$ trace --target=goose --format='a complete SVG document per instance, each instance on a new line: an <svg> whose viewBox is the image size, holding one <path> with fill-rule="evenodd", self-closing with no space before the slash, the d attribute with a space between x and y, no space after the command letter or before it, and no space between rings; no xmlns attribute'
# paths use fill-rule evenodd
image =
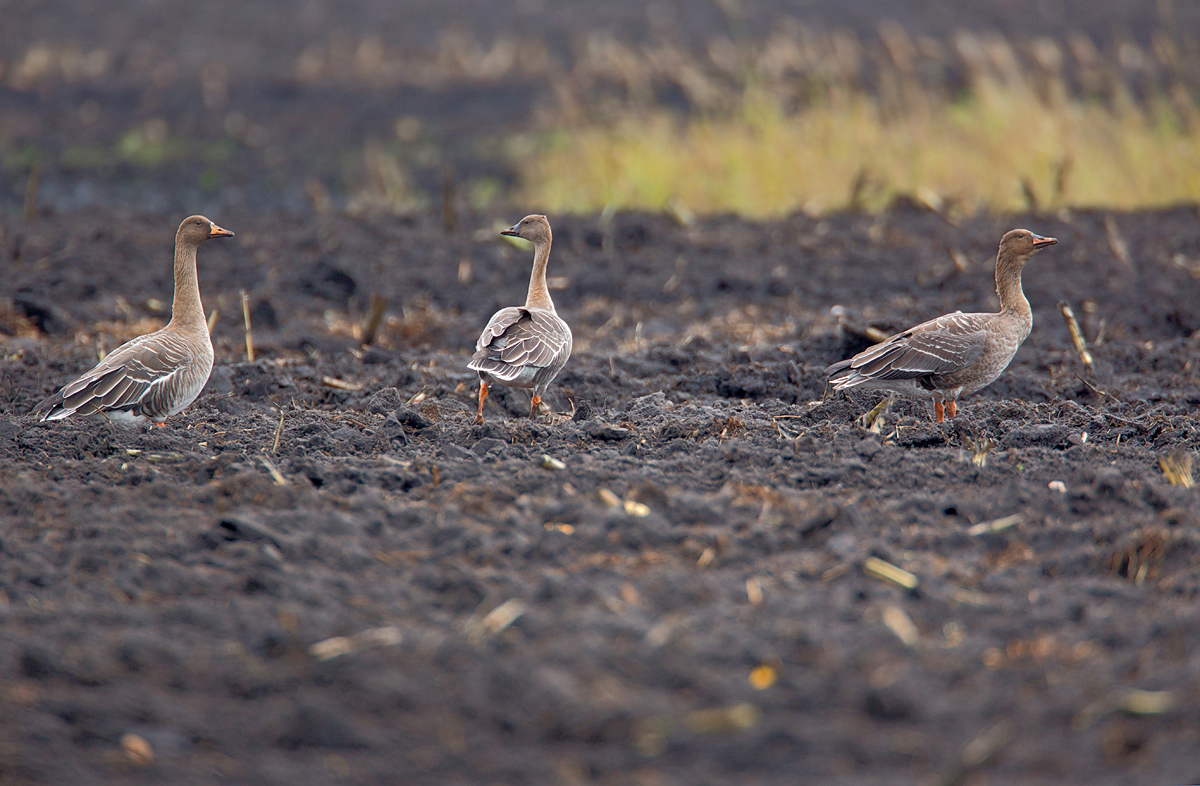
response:
<svg viewBox="0 0 1200 786"><path fill-rule="evenodd" d="M993 382L1008 366L1032 329L1032 312L1022 289L1021 276L1025 264L1041 249L1057 243L1056 238L1042 236L1025 229L1012 229L1001 238L995 265L995 276L1001 311L994 313L951 313L923 323L891 337L850 358L831 365L825 369L835 390L859 387L884 390L909 397L932 399L936 422L955 417L959 396L976 392Z"/></svg>
<svg viewBox="0 0 1200 786"><path fill-rule="evenodd" d="M194 215L183 220L176 234L174 262L174 296L171 321L162 329L133 339L109 353L99 364L34 407L40 421L60 420L76 415L91 419L138 425L149 422L162 426L167 418L181 412L195 400L207 382L213 363L213 350L198 287L196 261L198 245L212 238L231 237L234 233L218 226L204 216Z"/></svg>
<svg viewBox="0 0 1200 786"><path fill-rule="evenodd" d="M534 261L524 306L503 308L492 316L476 344L476 350L467 367L478 372L480 383L476 423L484 423L483 408L491 385L497 384L531 390L530 419L534 416L548 387L567 362L572 350L572 334L570 328L557 314L546 284L546 270L552 242L551 226L544 215L529 215L510 228L502 231L501 235L524 238L534 244Z"/></svg>

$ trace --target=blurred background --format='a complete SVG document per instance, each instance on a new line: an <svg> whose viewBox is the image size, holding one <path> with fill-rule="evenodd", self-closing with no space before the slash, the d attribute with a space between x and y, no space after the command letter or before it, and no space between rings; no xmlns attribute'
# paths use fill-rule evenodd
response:
<svg viewBox="0 0 1200 786"><path fill-rule="evenodd" d="M1136 208L1200 200L1200 3L1177 0L791 0L556 0L177 2L169 0L1 0L0 31L0 206L7 210L64 212L99 204L154 211L228 213L243 205L263 210L399 214L439 206L450 224L463 212L496 210L575 212L641 208L687 215L733 212L752 217L880 208L903 196L944 212L1097 206Z"/></svg>

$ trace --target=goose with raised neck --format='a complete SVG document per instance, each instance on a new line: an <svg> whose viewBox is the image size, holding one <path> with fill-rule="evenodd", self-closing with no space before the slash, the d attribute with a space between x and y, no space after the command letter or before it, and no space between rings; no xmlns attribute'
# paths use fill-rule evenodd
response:
<svg viewBox="0 0 1200 786"><path fill-rule="evenodd" d="M884 390L909 397L932 399L936 422L955 417L958 397L980 390L993 382L1008 366L1032 329L1032 312L1023 291L1021 277L1024 266L1037 251L1058 242L1055 238L1042 236L1024 229L1015 229L1006 233L1001 240L996 258L995 277L1001 310L994 313L952 313L910 328L826 369L835 390L859 387Z"/></svg>
<svg viewBox="0 0 1200 786"><path fill-rule="evenodd" d="M476 344L476 351L467 367L478 372L480 380L476 423L484 422L483 409L491 385L497 384L531 390L530 419L534 417L550 384L566 364L572 349L572 336L569 326L558 316L547 285L546 271L552 244L552 232L547 218L542 215L530 215L500 234L529 240L534 245L534 260L524 306L503 308L492 316Z"/></svg>
<svg viewBox="0 0 1200 786"><path fill-rule="evenodd" d="M176 234L174 261L174 294L171 319L163 329L136 338L112 351L96 366L39 403L33 410L42 421L63 419L75 415L91 419L137 424L149 422L162 426L167 418L180 412L194 401L206 384L213 365L213 350L200 297L197 273L197 247L211 238L230 237L235 233L218 226L204 216L194 215L183 220Z"/></svg>

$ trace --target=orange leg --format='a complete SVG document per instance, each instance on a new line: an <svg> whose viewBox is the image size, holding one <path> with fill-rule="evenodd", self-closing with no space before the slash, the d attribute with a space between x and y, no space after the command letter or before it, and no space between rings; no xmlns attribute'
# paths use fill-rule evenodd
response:
<svg viewBox="0 0 1200 786"><path fill-rule="evenodd" d="M945 409L946 417L949 419L955 418L956 414L957 407L955 401L950 401L945 403Z"/></svg>
<svg viewBox="0 0 1200 786"><path fill-rule="evenodd" d="M940 400L934 400L934 413L936 422L943 422L945 419L945 412L943 402Z"/></svg>
<svg viewBox="0 0 1200 786"><path fill-rule="evenodd" d="M531 400L531 408L529 416L531 420L535 417L535 413L537 409L540 405L542 400L540 396L536 394L533 394Z"/></svg>
<svg viewBox="0 0 1200 786"><path fill-rule="evenodd" d="M483 410L485 401L488 396L489 390L488 383L481 381L478 396L478 414L475 422L481 425L484 421Z"/></svg>

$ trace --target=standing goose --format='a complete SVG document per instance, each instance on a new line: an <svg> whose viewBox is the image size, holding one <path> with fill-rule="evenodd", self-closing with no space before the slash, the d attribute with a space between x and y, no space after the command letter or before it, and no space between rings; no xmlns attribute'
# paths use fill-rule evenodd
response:
<svg viewBox="0 0 1200 786"><path fill-rule="evenodd" d="M885 390L911 397L933 399L936 422L955 417L958 396L975 392L993 382L1010 363L1032 328L1032 312L1022 290L1021 275L1024 266L1037 251L1059 241L1021 229L1015 229L1006 233L1001 240L995 266L996 285L1001 307L998 313L954 313L926 322L887 339L846 360L833 364L825 370L836 390L859 386Z"/></svg>
<svg viewBox="0 0 1200 786"><path fill-rule="evenodd" d="M40 412L40 421L63 419L73 415L132 424L154 423L162 426L167 417L177 414L194 401L207 382L213 363L213 350L199 292L196 263L197 247L207 239L233 236L233 232L223 229L204 217L197 215L184 219L176 234L174 264L174 297L171 320L163 329L136 338L112 351L95 367L38 404L33 411Z"/></svg>
<svg viewBox="0 0 1200 786"><path fill-rule="evenodd" d="M468 366L478 372L480 378L477 423L483 423L483 408L491 383L532 390L530 415L532 419L549 385L565 365L572 351L572 336L570 328L557 314L546 284L546 269L552 242L552 232L547 218L542 215L530 215L500 234L529 240L534 246L534 259L525 306L503 308L492 316L477 342L476 351Z"/></svg>

